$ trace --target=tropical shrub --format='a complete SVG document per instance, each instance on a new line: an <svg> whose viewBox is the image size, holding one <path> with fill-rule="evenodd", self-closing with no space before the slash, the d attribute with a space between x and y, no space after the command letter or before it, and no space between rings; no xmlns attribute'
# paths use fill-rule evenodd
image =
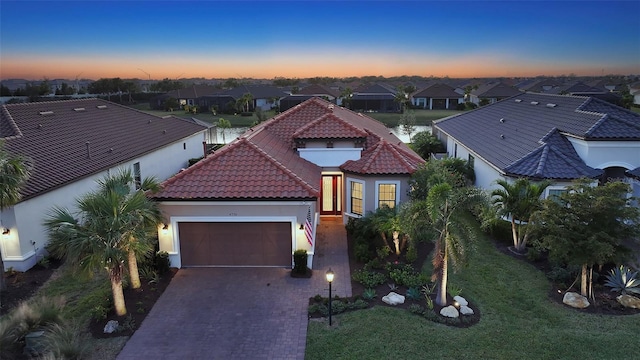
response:
<svg viewBox="0 0 640 360"><path fill-rule="evenodd" d="M374 288L379 285L383 284L386 280L386 276L384 274L372 271L368 271L363 269L355 271L352 275L352 279L357 282L362 284L367 288Z"/></svg>
<svg viewBox="0 0 640 360"><path fill-rule="evenodd" d="M637 278L638 272L631 269L622 265L620 267L612 269L606 277L605 286L610 287L612 291L619 292L622 294L627 294L631 293L636 294L640 294L640 279Z"/></svg>
<svg viewBox="0 0 640 360"><path fill-rule="evenodd" d="M422 298L422 294L420 290L418 288L412 287L408 289L406 295L407 298L413 300L419 300Z"/></svg>

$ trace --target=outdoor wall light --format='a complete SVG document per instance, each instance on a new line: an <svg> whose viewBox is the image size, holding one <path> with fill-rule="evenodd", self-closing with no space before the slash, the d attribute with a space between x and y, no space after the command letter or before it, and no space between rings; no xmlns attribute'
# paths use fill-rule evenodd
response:
<svg viewBox="0 0 640 360"><path fill-rule="evenodd" d="M329 309L328 307L329 313L329 325L332 326L332 305L331 307L332 299L331 295L332 291L332 283L334 279L334 274L330 267L329 269L326 273L326 279L329 283Z"/></svg>
<svg viewBox="0 0 640 360"><path fill-rule="evenodd" d="M300 224L299 230L304 230L304 224Z"/></svg>
<svg viewBox="0 0 640 360"><path fill-rule="evenodd" d="M10 229L8 228L4 228L2 232L2 235L8 236L10 233Z"/></svg>
<svg viewBox="0 0 640 360"><path fill-rule="evenodd" d="M166 232L168 229L169 225L165 223L164 222L162 229L162 230Z"/></svg>

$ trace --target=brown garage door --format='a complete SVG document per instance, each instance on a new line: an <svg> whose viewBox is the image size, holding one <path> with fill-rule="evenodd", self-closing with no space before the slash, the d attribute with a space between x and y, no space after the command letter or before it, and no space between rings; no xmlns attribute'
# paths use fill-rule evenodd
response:
<svg viewBox="0 0 640 360"><path fill-rule="evenodd" d="M287 222L182 222L178 224L179 229L180 247L182 266L277 266L290 267L292 262L291 253L291 223Z"/></svg>

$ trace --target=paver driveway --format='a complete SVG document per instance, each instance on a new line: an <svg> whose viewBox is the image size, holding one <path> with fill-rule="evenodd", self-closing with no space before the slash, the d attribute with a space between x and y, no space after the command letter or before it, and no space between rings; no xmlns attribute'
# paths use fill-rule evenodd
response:
<svg viewBox="0 0 640 360"><path fill-rule="evenodd" d="M287 270L278 268L190 268L180 270L145 320L120 353L117 359L303 359L306 339L309 279L292 279Z"/></svg>
<svg viewBox="0 0 640 360"><path fill-rule="evenodd" d="M309 297L326 291L328 287L323 275L330 266L335 273L334 294L341 296L351 296L350 276L344 227L339 221L324 220L318 227L313 276L309 279L290 278L290 270L279 268L183 268L175 275L170 284L139 328L123 348L116 359L304 359L308 318L307 311Z"/></svg>

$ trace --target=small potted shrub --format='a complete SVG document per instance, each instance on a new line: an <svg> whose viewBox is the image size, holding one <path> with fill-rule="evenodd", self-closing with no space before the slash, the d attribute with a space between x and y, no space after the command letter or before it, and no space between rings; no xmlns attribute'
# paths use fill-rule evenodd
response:
<svg viewBox="0 0 640 360"><path fill-rule="evenodd" d="M307 266L307 250L301 249L294 251L293 257L294 261L294 265L293 269L291 273L292 277L303 277L307 278L311 276L311 270Z"/></svg>

